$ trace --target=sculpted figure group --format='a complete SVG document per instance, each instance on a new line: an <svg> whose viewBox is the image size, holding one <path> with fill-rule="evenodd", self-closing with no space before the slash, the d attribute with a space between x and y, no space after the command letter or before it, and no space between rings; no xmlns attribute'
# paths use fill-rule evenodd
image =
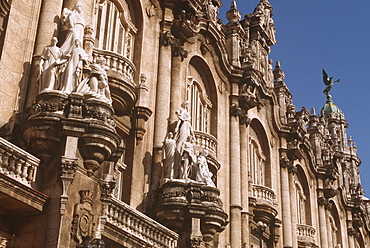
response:
<svg viewBox="0 0 370 248"><path fill-rule="evenodd" d="M189 106L189 102L185 101L178 110L175 112L178 118L174 132L175 133L169 132L163 143L162 151L163 151L164 177L170 179L179 179L183 180L190 179L206 184L207 186L216 187L212 180L213 175L209 170L207 160L208 152L205 150L200 154L194 150L195 137L190 122L190 115L188 111Z"/></svg>
<svg viewBox="0 0 370 248"><path fill-rule="evenodd" d="M40 92L51 91L56 90L68 94L73 92L77 92L105 102L110 104L112 102L108 83L106 62L104 58L97 58L95 62L91 64L85 51L82 46L84 31L84 21L81 15L82 11L82 3L77 2L73 10L63 9L62 16L62 23L68 30L65 40L59 49L57 45L58 41L57 37L53 37L50 45L45 47L40 58L40 73L38 83ZM83 73L84 68L90 71L89 75L84 78Z"/></svg>

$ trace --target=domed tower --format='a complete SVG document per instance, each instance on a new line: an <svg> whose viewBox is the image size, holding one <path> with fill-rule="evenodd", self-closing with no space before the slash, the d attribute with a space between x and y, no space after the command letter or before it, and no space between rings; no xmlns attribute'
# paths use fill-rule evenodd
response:
<svg viewBox="0 0 370 248"><path fill-rule="evenodd" d="M326 103L321 110L321 115L327 125L326 126L329 131L329 136L333 143L333 147L336 152L343 152L347 145L346 128L349 126L344 117L344 115L337 105L333 103L332 97L329 93L333 86L335 82L339 82L339 79L334 81L332 77L328 77L327 73L323 69L323 79L326 86L323 92L326 96L327 100Z"/></svg>
<svg viewBox="0 0 370 248"><path fill-rule="evenodd" d="M333 144L334 150L338 152L344 152L347 142L346 128L349 126L345 118L343 113L330 97L322 108L321 111L321 116L327 124L326 126L329 132L328 134L330 139L332 140Z"/></svg>

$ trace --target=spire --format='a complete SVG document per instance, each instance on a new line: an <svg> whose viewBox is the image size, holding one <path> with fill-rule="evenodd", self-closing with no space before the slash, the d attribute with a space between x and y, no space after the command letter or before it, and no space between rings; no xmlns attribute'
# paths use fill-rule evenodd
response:
<svg viewBox="0 0 370 248"><path fill-rule="evenodd" d="M310 115L316 116L316 111L314 107L313 108L312 106Z"/></svg>
<svg viewBox="0 0 370 248"><path fill-rule="evenodd" d="M275 81L281 81L285 78L285 74L283 70L281 68L280 61L276 61L275 68L273 72Z"/></svg>
<svg viewBox="0 0 370 248"><path fill-rule="evenodd" d="M228 10L226 14L226 18L227 18L229 22L233 22L235 23L239 21L241 17L241 15L237 8L236 2L237 1L233 0L231 3L230 9Z"/></svg>

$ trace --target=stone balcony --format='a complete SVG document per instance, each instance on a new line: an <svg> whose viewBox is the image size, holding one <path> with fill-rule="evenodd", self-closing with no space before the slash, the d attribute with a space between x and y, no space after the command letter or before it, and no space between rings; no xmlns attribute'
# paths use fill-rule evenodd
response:
<svg viewBox="0 0 370 248"><path fill-rule="evenodd" d="M198 131L194 131L195 139L195 145L196 145L198 149L204 149L208 150L209 154L213 156L214 157L216 157L217 151L217 147L218 143L216 138L210 134L204 132Z"/></svg>
<svg viewBox="0 0 370 248"><path fill-rule="evenodd" d="M94 48L93 53L93 62L98 57L102 57L106 59L107 72L109 80L109 84L112 97L113 101L113 107L115 110L115 114L119 116L129 114L131 110L134 105L137 98L136 93L136 86L134 82L135 71L136 71L134 64L127 58L117 53L105 50L101 50Z"/></svg>
<svg viewBox="0 0 370 248"><path fill-rule="evenodd" d="M276 205L276 197L275 192L271 189L265 186L261 185L257 185L253 184L252 187L252 197L256 199L257 200L257 204L259 203L271 205Z"/></svg>
<svg viewBox="0 0 370 248"><path fill-rule="evenodd" d="M131 247L161 247L176 248L177 246L178 234L165 227L142 213L131 207L125 203L114 198L112 198L107 207L107 220L104 231L104 236L118 243L126 242L129 244L136 244Z"/></svg>
<svg viewBox="0 0 370 248"><path fill-rule="evenodd" d="M315 234L316 232L315 228L311 226L302 224L297 224L297 234L298 242L307 245L316 244Z"/></svg>
<svg viewBox="0 0 370 248"><path fill-rule="evenodd" d="M0 137L0 172L19 182L28 186L33 182L35 177L37 168L39 164L40 160L32 155L4 139Z"/></svg>
<svg viewBox="0 0 370 248"><path fill-rule="evenodd" d="M276 195L274 191L270 188L266 186L262 185L260 185L252 184L251 194L249 198L249 204L253 207L253 211L258 220L260 220L264 222L264 223L268 223L272 222L275 218L277 214L277 206Z"/></svg>
<svg viewBox="0 0 370 248"><path fill-rule="evenodd" d="M0 137L0 207L18 216L24 216L36 214L41 212L48 198L47 196L30 187L33 182L34 182L36 173L40 160L32 155L11 143Z"/></svg>

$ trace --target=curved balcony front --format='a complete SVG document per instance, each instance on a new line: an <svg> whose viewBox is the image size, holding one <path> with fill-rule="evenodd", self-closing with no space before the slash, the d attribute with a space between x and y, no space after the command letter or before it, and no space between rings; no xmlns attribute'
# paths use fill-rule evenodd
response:
<svg viewBox="0 0 370 248"><path fill-rule="evenodd" d="M298 242L303 245L312 246L310 245L316 244L316 241L315 236L316 230L314 227L307 225L301 224L297 224L297 234Z"/></svg>
<svg viewBox="0 0 370 248"><path fill-rule="evenodd" d="M252 205L253 206L253 210L258 220L262 220L265 223L269 223L276 217L277 213L277 208L276 195L274 191L270 188L266 186L262 185L260 185L252 184L252 189L251 193L252 193L249 200L251 206Z"/></svg>
<svg viewBox="0 0 370 248"><path fill-rule="evenodd" d="M117 53L111 51L101 50L94 48L93 53L93 62L98 57L102 57L106 59L107 72L109 81L109 85L113 101L112 104L116 115L121 116L129 114L135 103L137 98L136 90L136 86L134 82L135 71L136 71L134 64L130 60L123 56Z"/></svg>
<svg viewBox="0 0 370 248"><path fill-rule="evenodd" d="M200 150L206 149L212 157L216 158L218 141L217 140L213 135L200 131L194 131L195 139L195 146Z"/></svg>

